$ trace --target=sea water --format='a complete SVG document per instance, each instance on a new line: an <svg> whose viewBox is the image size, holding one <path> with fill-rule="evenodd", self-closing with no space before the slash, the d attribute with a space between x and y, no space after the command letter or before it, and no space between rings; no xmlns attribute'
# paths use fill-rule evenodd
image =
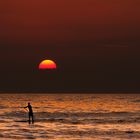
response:
<svg viewBox="0 0 140 140"><path fill-rule="evenodd" d="M0 139L3 140L21 139L26 140L30 139L43 140L105 140L126 140L130 139L135 140L140 140L140 94L0 94ZM28 124L28 112L23 107L27 106L27 102L30 102L33 108L35 119L35 124Z"/></svg>

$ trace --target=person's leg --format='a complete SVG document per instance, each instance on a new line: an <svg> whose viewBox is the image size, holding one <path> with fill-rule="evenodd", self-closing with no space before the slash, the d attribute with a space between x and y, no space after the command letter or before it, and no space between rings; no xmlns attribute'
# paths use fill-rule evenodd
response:
<svg viewBox="0 0 140 140"><path fill-rule="evenodd" d="M34 115L32 113L32 125L34 122Z"/></svg>
<svg viewBox="0 0 140 140"><path fill-rule="evenodd" d="M30 123L30 112L29 114L29 125Z"/></svg>

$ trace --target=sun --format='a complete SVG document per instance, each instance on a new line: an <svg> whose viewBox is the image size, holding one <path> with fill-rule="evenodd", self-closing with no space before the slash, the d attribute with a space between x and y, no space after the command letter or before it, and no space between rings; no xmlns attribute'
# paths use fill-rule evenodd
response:
<svg viewBox="0 0 140 140"><path fill-rule="evenodd" d="M51 60L45 60L41 61L41 63L39 65L39 69L56 69L57 67L55 62Z"/></svg>

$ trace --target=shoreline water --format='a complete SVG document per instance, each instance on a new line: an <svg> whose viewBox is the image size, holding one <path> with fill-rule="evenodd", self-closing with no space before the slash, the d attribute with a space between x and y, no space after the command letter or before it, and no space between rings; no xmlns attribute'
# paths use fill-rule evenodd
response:
<svg viewBox="0 0 140 140"><path fill-rule="evenodd" d="M127 139L140 140L140 95L136 94L127 95L125 94L118 95L110 94L76 94L65 94L61 95L55 94L9 94L0 94L0 139L8 140L15 139L30 139L43 140L47 139L54 140L91 140L93 139L98 140L102 139L104 140L109 139L118 140L122 139L127 140ZM21 108L26 105L29 100L32 104L33 108L35 117L35 124L28 125L28 115L26 111Z"/></svg>

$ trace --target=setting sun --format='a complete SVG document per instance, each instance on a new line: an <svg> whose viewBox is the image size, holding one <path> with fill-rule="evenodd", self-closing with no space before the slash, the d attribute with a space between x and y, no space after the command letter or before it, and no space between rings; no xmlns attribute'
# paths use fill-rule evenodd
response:
<svg viewBox="0 0 140 140"><path fill-rule="evenodd" d="M54 61L50 60L43 60L39 65L39 69L56 69L56 63Z"/></svg>

